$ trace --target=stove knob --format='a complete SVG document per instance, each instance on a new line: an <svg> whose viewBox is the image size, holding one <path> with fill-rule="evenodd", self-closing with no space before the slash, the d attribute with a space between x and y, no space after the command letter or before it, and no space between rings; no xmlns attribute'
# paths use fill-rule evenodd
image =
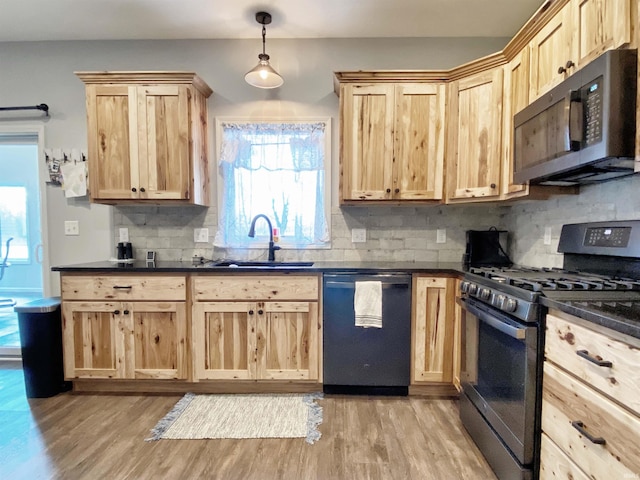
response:
<svg viewBox="0 0 640 480"><path fill-rule="evenodd" d="M495 306L503 311L506 298L505 295L498 295L496 299Z"/></svg>
<svg viewBox="0 0 640 480"><path fill-rule="evenodd" d="M490 301L491 305L498 307L498 296L500 296L496 294L492 294Z"/></svg>
<svg viewBox="0 0 640 480"><path fill-rule="evenodd" d="M512 312L516 311L518 304L516 299L511 298L507 298L505 302L503 307L504 311L508 312Z"/></svg>
<svg viewBox="0 0 640 480"><path fill-rule="evenodd" d="M476 294L478 289L478 285L473 283L469 283L467 291L469 294L474 295Z"/></svg>
<svg viewBox="0 0 640 480"><path fill-rule="evenodd" d="M466 281L462 281L464 282L461 282L460 287L461 292L465 293L469 290L468 289L470 282Z"/></svg>
<svg viewBox="0 0 640 480"><path fill-rule="evenodd" d="M487 300L490 298L491 294L491 293L490 289L486 288L481 288L478 293L478 297L483 300Z"/></svg>

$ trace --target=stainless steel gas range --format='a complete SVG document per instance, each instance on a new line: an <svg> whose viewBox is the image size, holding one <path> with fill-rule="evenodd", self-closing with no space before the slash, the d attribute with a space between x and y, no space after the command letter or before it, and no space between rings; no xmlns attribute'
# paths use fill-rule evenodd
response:
<svg viewBox="0 0 640 480"><path fill-rule="evenodd" d="M463 312L462 342L463 346L460 407L462 422L500 479L537 479L539 468L541 386L544 343L544 322L548 305L555 303L569 306L589 318L612 322L623 322L640 327L640 221L618 221L564 225L557 250L564 254L563 268L532 268L524 266L502 267L471 267L461 283L458 300Z"/></svg>

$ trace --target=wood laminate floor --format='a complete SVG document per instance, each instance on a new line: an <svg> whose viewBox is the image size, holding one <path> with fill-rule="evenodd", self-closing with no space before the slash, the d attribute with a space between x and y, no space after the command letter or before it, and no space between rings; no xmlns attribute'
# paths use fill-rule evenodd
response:
<svg viewBox="0 0 640 480"><path fill-rule="evenodd" d="M26 399L20 362L0 362L0 478L16 480L25 479L278 479L412 479L428 480L473 479L487 480L496 478L460 423L456 400L403 397L327 396L319 402L323 408L324 420L320 427L322 438L312 446L301 439L216 440L167 440L144 442L150 430L171 408L181 396L149 396L81 395L66 393L45 399Z"/></svg>

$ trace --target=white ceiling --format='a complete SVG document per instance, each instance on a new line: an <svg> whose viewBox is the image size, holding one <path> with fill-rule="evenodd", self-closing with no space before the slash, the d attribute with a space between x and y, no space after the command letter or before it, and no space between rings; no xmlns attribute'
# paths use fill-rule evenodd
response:
<svg viewBox="0 0 640 480"><path fill-rule="evenodd" d="M512 37L544 1L542 0L192 0L0 0L0 41L98 40L109 39L222 39L261 38L261 26L255 21L255 13L262 10L273 14L273 23L267 27L267 38L354 38L389 37Z"/></svg>

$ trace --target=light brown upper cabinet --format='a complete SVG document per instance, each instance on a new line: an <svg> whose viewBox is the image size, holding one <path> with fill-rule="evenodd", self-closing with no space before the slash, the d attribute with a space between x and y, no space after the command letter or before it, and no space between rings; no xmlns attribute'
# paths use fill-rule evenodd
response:
<svg viewBox="0 0 640 480"><path fill-rule="evenodd" d="M504 90L503 141L503 155L501 187L503 198L513 198L528 195L529 191L528 184L516 184L513 180L513 133L514 129L513 122L514 115L528 105L529 95L529 49L524 47L504 68Z"/></svg>
<svg viewBox="0 0 640 480"><path fill-rule="evenodd" d="M570 0L535 36L530 44L531 54L530 101L534 100L598 56L606 50L621 47L631 42L631 0Z"/></svg>
<svg viewBox="0 0 640 480"><path fill-rule="evenodd" d="M342 83L348 73L337 72L336 76L339 82L341 126L340 179L340 204L351 204L366 201L438 201L442 199L445 138L445 115L446 103L444 83L402 83L390 82ZM367 72L358 72L364 76Z"/></svg>
<svg viewBox="0 0 640 480"><path fill-rule="evenodd" d="M503 67L497 67L450 83L449 133L447 159L447 187L446 191L447 203L451 203L484 200L497 200L500 196L500 181L502 157L502 108L503 86Z"/></svg>
<svg viewBox="0 0 640 480"><path fill-rule="evenodd" d="M140 203L209 205L208 139L207 130L207 99L213 92L194 72L75 72L86 85L89 180L91 202L115 204Z"/></svg>

